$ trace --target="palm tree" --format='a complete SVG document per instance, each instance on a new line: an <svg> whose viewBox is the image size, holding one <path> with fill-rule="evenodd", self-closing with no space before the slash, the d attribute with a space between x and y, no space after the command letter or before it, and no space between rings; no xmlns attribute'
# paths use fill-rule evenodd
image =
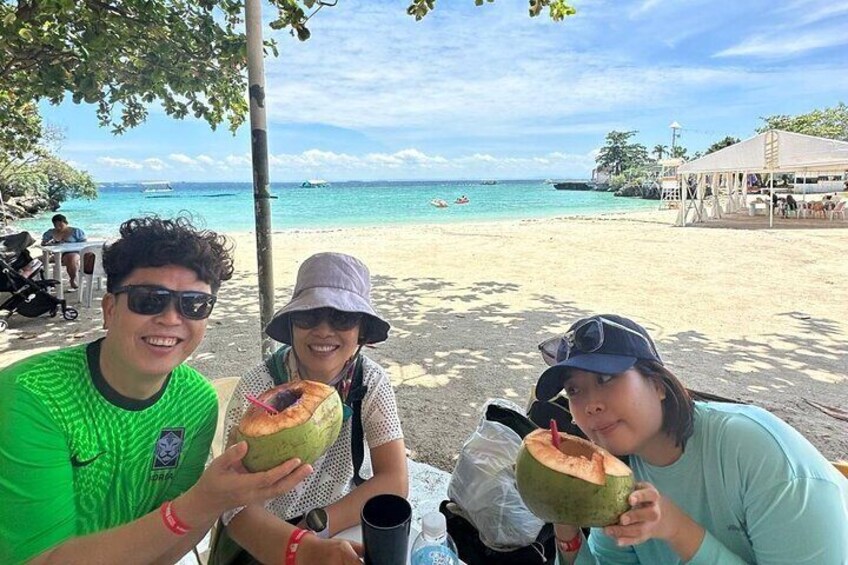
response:
<svg viewBox="0 0 848 565"><path fill-rule="evenodd" d="M657 160L661 160L663 157L663 155L667 153L668 148L669 147L661 144L657 144L651 152L657 156Z"/></svg>

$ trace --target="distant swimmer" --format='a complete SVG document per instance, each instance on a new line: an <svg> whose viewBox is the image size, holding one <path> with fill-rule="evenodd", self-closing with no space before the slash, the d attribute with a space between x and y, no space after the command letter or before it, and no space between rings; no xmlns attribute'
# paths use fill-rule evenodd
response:
<svg viewBox="0 0 848 565"><path fill-rule="evenodd" d="M462 195L461 197L456 199L455 202L457 204L466 204L470 202L470 201L466 195Z"/></svg>

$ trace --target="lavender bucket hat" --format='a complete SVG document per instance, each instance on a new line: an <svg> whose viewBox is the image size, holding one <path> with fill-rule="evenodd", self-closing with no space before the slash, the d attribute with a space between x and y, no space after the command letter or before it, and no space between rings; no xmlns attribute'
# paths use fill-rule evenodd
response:
<svg viewBox="0 0 848 565"><path fill-rule="evenodd" d="M362 330L364 343L369 344L381 342L387 339L390 326L374 309L371 303L371 285L369 269L360 261L349 255L331 252L314 254L304 261L300 266L291 300L277 312L265 329L266 334L275 340L287 344L292 345L290 316L292 312L304 311L327 307L346 312L357 312L365 315Z"/></svg>

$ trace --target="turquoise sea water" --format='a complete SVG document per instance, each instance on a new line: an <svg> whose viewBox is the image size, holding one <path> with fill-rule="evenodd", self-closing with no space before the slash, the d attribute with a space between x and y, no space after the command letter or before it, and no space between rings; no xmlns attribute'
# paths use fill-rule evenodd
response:
<svg viewBox="0 0 848 565"><path fill-rule="evenodd" d="M316 188L303 188L294 184L271 184L271 191L277 198L271 200L272 229L319 229L337 227L465 222L550 217L655 208L656 202L639 199L614 197L611 193L559 191L541 181L502 181L495 185L485 185L475 182L344 182ZM95 200L74 200L63 203L60 211L68 217L71 225L83 228L89 237L114 237L121 222L132 217L153 213L168 217L189 211L199 224L218 231L242 232L255 230L252 186L248 183L173 183L173 193L143 193L141 185L101 185L99 198ZM39 234L50 227L49 213L37 218L19 222L21 228ZM450 205L446 208L436 208L429 202L437 198L445 199ZM453 201L465 194L471 202L457 206Z"/></svg>

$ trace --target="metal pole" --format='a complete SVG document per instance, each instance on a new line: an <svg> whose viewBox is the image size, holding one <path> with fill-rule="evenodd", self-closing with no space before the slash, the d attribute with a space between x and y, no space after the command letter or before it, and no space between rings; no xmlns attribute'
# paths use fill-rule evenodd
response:
<svg viewBox="0 0 848 565"><path fill-rule="evenodd" d="M769 227L772 228L774 223L774 193L773 176L773 172L771 172L770 175L769 185L770 189L769 194L770 192L769 213Z"/></svg>
<svg viewBox="0 0 848 565"><path fill-rule="evenodd" d="M245 0L245 10L250 116L255 219L259 292L261 352L263 358L271 354L273 350L272 340L264 333L264 328L270 321L274 312L274 292L271 230L268 155L265 98L265 85L261 9L260 0Z"/></svg>

